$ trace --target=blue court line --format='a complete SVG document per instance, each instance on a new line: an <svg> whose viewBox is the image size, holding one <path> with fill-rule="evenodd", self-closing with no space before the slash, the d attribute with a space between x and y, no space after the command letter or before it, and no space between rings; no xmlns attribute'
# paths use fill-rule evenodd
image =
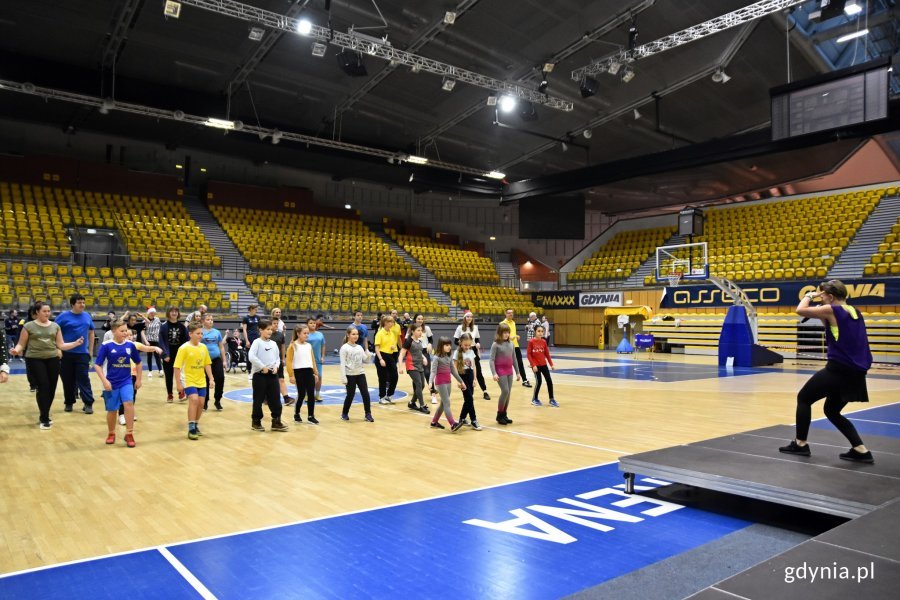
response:
<svg viewBox="0 0 900 600"><path fill-rule="evenodd" d="M620 489L622 477L613 463L530 480L382 508L168 546L168 550L216 598L360 598L435 597L474 598L497 597L536 598L561 597L662 560L746 527L749 522L637 496L627 497ZM160 563L160 554L151 550L0 577L0 597L106 597L106 590L114 587L117 597L146 597L142 581L153 579L155 597L195 597L170 566Z"/></svg>

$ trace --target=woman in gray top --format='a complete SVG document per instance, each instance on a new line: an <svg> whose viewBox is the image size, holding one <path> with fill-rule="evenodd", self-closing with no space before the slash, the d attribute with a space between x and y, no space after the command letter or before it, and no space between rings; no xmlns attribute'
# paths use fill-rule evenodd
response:
<svg viewBox="0 0 900 600"><path fill-rule="evenodd" d="M40 416L40 430L47 430L51 429L50 409L54 399L59 376L61 352L80 346L84 341L83 336L71 342L65 343L59 326L50 320L50 306L42 302L36 302L32 309L36 316L35 320L26 323L21 333L19 341L10 353L16 356L21 355L24 347L26 366L37 388L36 399Z"/></svg>

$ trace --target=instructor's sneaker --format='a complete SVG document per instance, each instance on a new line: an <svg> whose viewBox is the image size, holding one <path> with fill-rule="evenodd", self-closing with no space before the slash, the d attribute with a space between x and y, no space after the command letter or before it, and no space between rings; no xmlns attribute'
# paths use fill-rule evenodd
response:
<svg viewBox="0 0 900 600"><path fill-rule="evenodd" d="M394 402L392 396L386 396L385 399L387 404L391 404L390 405L394 404Z"/></svg>
<svg viewBox="0 0 900 600"><path fill-rule="evenodd" d="M313 425L317 425L320 423L319 422L314 416L310 415L307 420L308 423Z"/></svg>
<svg viewBox="0 0 900 600"><path fill-rule="evenodd" d="M169 393L167 396L167 403L172 403L173 401L173 394Z"/></svg>
<svg viewBox="0 0 900 600"><path fill-rule="evenodd" d="M220 401L215 401L214 405L216 410L218 411L222 411L223 409L223 407Z"/></svg>
<svg viewBox="0 0 900 600"><path fill-rule="evenodd" d="M295 413L294 416L294 421L300 423L302 423L302 418L300 414L299 413Z"/></svg>
<svg viewBox="0 0 900 600"><path fill-rule="evenodd" d="M69 404L66 404L64 408L64 411L67 412L73 412L73 405Z"/></svg>
<svg viewBox="0 0 900 600"><path fill-rule="evenodd" d="M559 405L555 399L550 399L549 402L549 406L556 408L560 407L559 406Z"/></svg>
<svg viewBox="0 0 900 600"><path fill-rule="evenodd" d="M839 454L840 459L856 462L869 463L874 463L874 457L870 451L863 453L857 451L851 448L848 452Z"/></svg>
<svg viewBox="0 0 900 600"><path fill-rule="evenodd" d="M271 431L276 432L288 432L288 426L284 424L279 420L273 420L271 427Z"/></svg>
<svg viewBox="0 0 900 600"><path fill-rule="evenodd" d="M779 450L782 453L791 454L801 456L811 456L811 451L808 444L802 446L798 445L794 439L786 446L780 447Z"/></svg>
<svg viewBox="0 0 900 600"><path fill-rule="evenodd" d="M346 414L341 414L341 420L345 421L349 421L349 416Z"/></svg>
<svg viewBox="0 0 900 600"><path fill-rule="evenodd" d="M532 405L535 406L542 406L542 404L538 398L533 398L531 402Z"/></svg>
<svg viewBox="0 0 900 600"><path fill-rule="evenodd" d="M382 405L386 405L390 404L390 403L387 398L388 397L383 397L379 399L379 404Z"/></svg>
<svg viewBox="0 0 900 600"><path fill-rule="evenodd" d="M486 390L483 394L483 399L486 400L491 400L490 395Z"/></svg>
<svg viewBox="0 0 900 600"><path fill-rule="evenodd" d="M464 418L465 419L460 419L459 422L462 425L469 425L469 424L468 420Z"/></svg>

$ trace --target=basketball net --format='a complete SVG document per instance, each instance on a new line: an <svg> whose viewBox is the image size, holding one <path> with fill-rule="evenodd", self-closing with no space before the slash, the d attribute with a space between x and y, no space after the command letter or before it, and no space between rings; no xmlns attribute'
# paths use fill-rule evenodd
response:
<svg viewBox="0 0 900 600"><path fill-rule="evenodd" d="M677 287L681 281L683 273L679 271L672 271L667 276L670 287Z"/></svg>

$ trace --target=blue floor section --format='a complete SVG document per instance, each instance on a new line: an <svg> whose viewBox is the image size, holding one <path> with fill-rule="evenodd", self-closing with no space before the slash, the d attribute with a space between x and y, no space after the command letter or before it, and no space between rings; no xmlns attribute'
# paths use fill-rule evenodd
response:
<svg viewBox="0 0 900 600"><path fill-rule="evenodd" d="M677 363L653 362L616 364L594 367L557 369L555 373L593 377L601 377L619 379L627 379L641 381L655 381L668 383L704 379L752 375L768 372L759 369L740 367L720 367L712 365L700 365Z"/></svg>
<svg viewBox="0 0 900 600"><path fill-rule="evenodd" d="M844 413L853 423L865 443L865 435L876 435L888 437L900 438L900 403L886 406L875 407L850 413ZM812 428L819 429L834 429L834 426L825 418L813 421ZM850 406L855 408L854 404Z"/></svg>
<svg viewBox="0 0 900 600"><path fill-rule="evenodd" d="M525 482L260 531L173 546L168 549L216 598L497 598L555 598L579 591L706 543L747 526L748 522L639 496L627 497L618 486L623 481L615 463ZM158 552L152 551L0 578L0 598L105 598L108 589L120 597L147 597L145 583L152 580L155 598L179 598L191 595Z"/></svg>
<svg viewBox="0 0 900 600"><path fill-rule="evenodd" d="M156 600L163 597L168 600L189 599L194 600L202 597L194 589L156 549L94 560L46 569L0 579L0 599L44 599L51 600L80 598L98 600L120 600L125 597L134 600Z"/></svg>

